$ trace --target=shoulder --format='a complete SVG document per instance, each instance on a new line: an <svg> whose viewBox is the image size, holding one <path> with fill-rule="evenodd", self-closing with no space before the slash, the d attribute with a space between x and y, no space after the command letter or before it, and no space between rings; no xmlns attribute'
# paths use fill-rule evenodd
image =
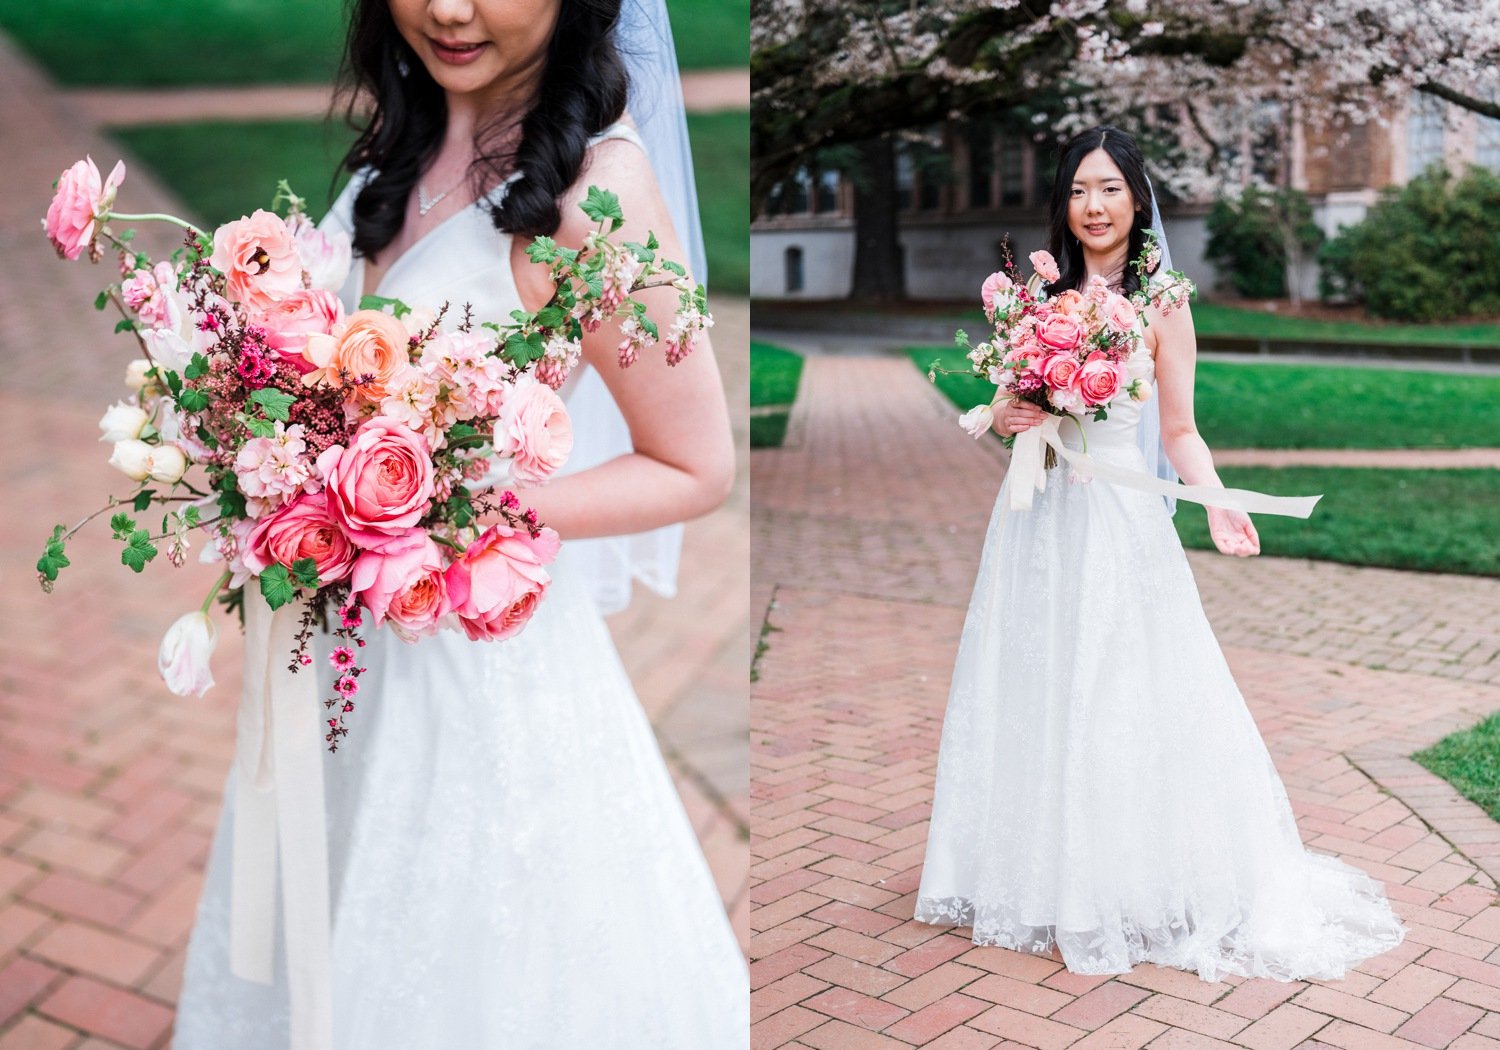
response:
<svg viewBox="0 0 1500 1050"><path fill-rule="evenodd" d="M648 226L659 230L668 219L668 212L649 159L633 127L622 121L603 132L590 146L583 166L575 182L560 199L561 223L557 236L562 243L578 243L595 227L579 207L591 187L609 191L618 196L627 227Z"/></svg>

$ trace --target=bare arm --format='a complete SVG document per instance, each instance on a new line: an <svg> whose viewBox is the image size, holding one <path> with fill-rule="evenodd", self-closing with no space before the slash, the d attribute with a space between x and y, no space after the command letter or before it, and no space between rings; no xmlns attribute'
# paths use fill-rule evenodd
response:
<svg viewBox="0 0 1500 1050"><path fill-rule="evenodd" d="M709 340L701 337L691 355L674 367L666 366L662 346L646 351L630 368L620 368L615 354L623 337L612 322L583 337L584 360L597 369L619 407L630 431L634 451L579 473L566 475L519 493L524 504L535 507L541 519L566 539L634 533L699 516L719 506L729 493L734 478L735 456L724 392ZM686 259L645 156L633 144L612 139L594 147L587 167L562 203L562 225L554 237L561 245L577 248L593 225L577 206L591 184L618 194L626 222L614 239L645 242L647 230L656 232L664 256L682 263ZM524 307L535 310L554 290L545 269L524 258L525 238L518 238L511 258ZM677 307L677 291L665 286L639 295L663 334L669 327Z"/></svg>

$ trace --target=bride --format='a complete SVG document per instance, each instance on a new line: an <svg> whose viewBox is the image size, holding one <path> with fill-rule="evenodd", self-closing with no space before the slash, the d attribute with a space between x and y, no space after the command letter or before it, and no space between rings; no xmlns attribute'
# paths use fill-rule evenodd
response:
<svg viewBox="0 0 1500 1050"><path fill-rule="evenodd" d="M1009 474L992 517L956 661L942 735L932 817L915 917L926 923L973 926L973 941L1046 955L1056 949L1069 970L1089 974L1123 973L1141 961L1196 971L1205 982L1234 976L1336 979L1362 960L1398 945L1405 933L1376 882L1337 859L1304 851L1286 793L1203 613L1188 564L1162 497L1097 479L1084 484L1056 466L1030 511L1008 510ZM1050 201L1050 249L1061 271L1047 292L1077 289L1100 274L1119 292L1136 292L1141 278L1130 264L1145 247L1155 209L1141 154L1129 135L1108 126L1080 133L1064 146ZM1145 339L1154 361L1156 400L1116 402L1103 422L1085 418L1060 429L1065 442L1105 464L1150 473L1158 442L1152 415L1159 404L1160 447L1189 485L1223 488L1193 417L1195 338L1189 310L1147 311ZM1209 527L1217 550L1241 558L1260 552L1255 527L1242 511L1208 507ZM1044 422L1040 407L1014 400L995 409L995 429L1018 435Z"/></svg>
<svg viewBox="0 0 1500 1050"><path fill-rule="evenodd" d="M675 369L651 353L626 370L615 362L620 333L608 326L584 339L584 363L563 389L576 432L569 474L521 494L565 540L547 599L521 635L499 644L474 643L449 630L411 646L382 631L367 631L365 686L344 747L325 757L331 910L330 972L311 978L331 982L331 1045L346 1050L413 1048L741 1048L748 1045L748 975L709 871L601 616L627 598L633 577L668 592L674 584L680 522L718 506L732 481L734 454L721 382L706 339ZM593 226L577 207L590 184L615 191L628 221L619 237L640 242L654 229L666 257L703 263L684 120L665 6L655 0L362 0L353 5L346 65L376 110L346 161L356 174L325 221L352 234L357 258L341 295L348 310L366 293L432 306L471 303L476 321L541 307L553 292L547 274L524 255L533 234L576 248ZM238 791L231 777L189 949L175 1035L176 1050L328 1046L296 1022L300 970L289 972L280 946L270 985L241 979L230 966L231 848ZM644 294L648 309L665 332L677 298L668 287Z"/></svg>

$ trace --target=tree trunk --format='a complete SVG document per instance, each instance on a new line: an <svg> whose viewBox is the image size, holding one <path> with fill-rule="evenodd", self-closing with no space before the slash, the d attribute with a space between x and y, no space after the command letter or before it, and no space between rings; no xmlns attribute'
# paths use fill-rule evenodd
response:
<svg viewBox="0 0 1500 1050"><path fill-rule="evenodd" d="M867 301L905 300L904 266L898 232L895 152L892 137L887 135L861 142L857 147L858 170L851 173L854 187L855 250L851 299Z"/></svg>

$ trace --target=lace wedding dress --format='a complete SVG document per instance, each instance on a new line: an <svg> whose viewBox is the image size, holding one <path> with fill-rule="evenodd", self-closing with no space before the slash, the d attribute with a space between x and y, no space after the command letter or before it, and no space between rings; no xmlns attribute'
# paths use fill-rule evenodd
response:
<svg viewBox="0 0 1500 1050"><path fill-rule="evenodd" d="M1052 469L1031 511L1008 511L1008 475L992 518L957 657L943 729L930 831L915 917L922 922L973 927L973 942L1044 954L1057 947L1069 971L1092 974L1122 973L1140 961L1195 971L1207 982L1232 974L1282 979L1342 977L1350 966L1397 945L1405 934L1376 882L1340 860L1304 851L1282 783L1203 613L1190 569L1162 497L1098 481L1071 481L1064 465ZM1081 422L1091 457L1137 470L1146 467L1135 437L1141 405L1127 401L1101 422ZM1070 448L1082 448L1078 427L1065 420L1060 433Z"/></svg>
<svg viewBox="0 0 1500 1050"><path fill-rule="evenodd" d="M546 601L522 634L501 643L473 643L449 630L410 646L383 630L366 632L364 684L345 746L325 757L331 878L334 1036L338 1050L637 1048L644 1050L735 1050L749 1046L747 972L705 860L588 585L587 573L564 545ZM279 946L275 984L263 987L230 974L229 897L234 785L231 777L188 955L174 1043L177 1050L271 1050L288 1045L287 975ZM414 304L473 303L475 319L506 318L519 302L510 268L510 243L476 204L439 225L389 268L378 292ZM345 308L355 307L364 274L358 260L344 291ZM329 221L349 226L353 187L336 202ZM636 139L631 129L617 125L599 137Z"/></svg>

